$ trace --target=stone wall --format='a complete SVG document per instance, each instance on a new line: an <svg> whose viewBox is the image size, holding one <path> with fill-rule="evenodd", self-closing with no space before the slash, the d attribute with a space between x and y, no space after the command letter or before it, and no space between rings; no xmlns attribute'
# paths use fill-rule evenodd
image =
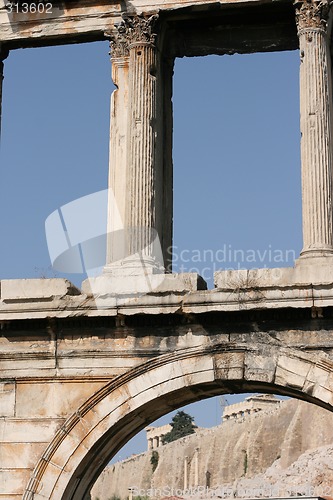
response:
<svg viewBox="0 0 333 500"><path fill-rule="evenodd" d="M162 489L162 496L172 488L184 489L184 458L187 457L188 469L188 487L196 486L195 481L195 451L198 447L198 485L215 487L225 483L231 483L242 477L251 477L264 471L278 459L281 466L285 469L306 451L333 442L333 415L329 412L310 404L295 400L289 400L273 409L262 411L237 420L231 420L211 429L201 429L196 433L164 446L158 449L159 463L154 473L150 463L151 451L141 454L106 468L92 490L92 499L109 500L114 494L124 499L129 495L128 487L135 487L146 491L150 488Z"/></svg>

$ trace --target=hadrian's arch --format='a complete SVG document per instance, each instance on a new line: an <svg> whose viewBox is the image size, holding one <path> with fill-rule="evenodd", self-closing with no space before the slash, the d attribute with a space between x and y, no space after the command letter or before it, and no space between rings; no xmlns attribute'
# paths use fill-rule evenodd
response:
<svg viewBox="0 0 333 500"><path fill-rule="evenodd" d="M257 343L254 347L241 343L233 346L220 345L180 350L171 354L167 354L137 367L108 384L90 398L68 418L47 448L38 463L24 495L25 500L39 498L80 500L89 493L90 488L112 456L135 434L153 420L184 404L223 393L260 392L270 392L295 397L318 405L333 411L333 406L329 400L330 388L333 378L333 363L316 356L301 354L296 350Z"/></svg>
<svg viewBox="0 0 333 500"><path fill-rule="evenodd" d="M64 279L38 280L0 280L0 391L1 481L0 500L32 499L82 500L110 457L138 431L159 416L186 403L222 393L250 391L271 392L297 397L333 410L332 308L333 304L333 176L331 46L332 0L274 0L223 1L189 0L115 2L93 0L55 2L52 14L10 13L0 0L0 71L5 73L6 54L18 48L105 40L110 39L113 79L118 88L112 96L110 153L107 263L101 276L85 281L80 290ZM300 48L300 86L303 229L303 249L295 267L234 272L221 270L215 273L215 289L207 291L202 279L194 273L166 274L172 231L172 67L175 57L285 50ZM157 235L165 259L159 259L153 250ZM114 199L120 216L115 225ZM121 239L113 238L121 222Z"/></svg>

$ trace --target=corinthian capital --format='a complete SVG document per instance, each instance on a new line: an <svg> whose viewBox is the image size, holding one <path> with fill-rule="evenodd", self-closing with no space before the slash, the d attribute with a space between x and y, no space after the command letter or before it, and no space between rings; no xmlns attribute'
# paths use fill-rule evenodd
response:
<svg viewBox="0 0 333 500"><path fill-rule="evenodd" d="M296 20L299 33L302 29L321 29L326 30L327 26L327 22L329 15L330 9L332 4L332 0L296 0L294 4L296 11Z"/></svg>
<svg viewBox="0 0 333 500"><path fill-rule="evenodd" d="M143 43L147 44L154 45L156 40L157 35L155 30L157 19L158 21L158 15L153 15L147 18L142 15L133 17L129 17L125 19L125 24L127 22L130 45Z"/></svg>
<svg viewBox="0 0 333 500"><path fill-rule="evenodd" d="M117 24L111 32L106 35L110 38L110 44L111 54L112 58L118 58L125 57L129 56L129 47L128 30L126 25L124 21L120 22L122 23Z"/></svg>
<svg viewBox="0 0 333 500"><path fill-rule="evenodd" d="M156 40L157 35L155 31L155 26L159 15L153 15L149 17L144 17L142 14L137 16L130 16L126 17L118 24L115 27L109 35L111 40L110 44L111 46L111 53L113 57L120 57L128 55L130 46L136 44L145 44L154 45Z"/></svg>

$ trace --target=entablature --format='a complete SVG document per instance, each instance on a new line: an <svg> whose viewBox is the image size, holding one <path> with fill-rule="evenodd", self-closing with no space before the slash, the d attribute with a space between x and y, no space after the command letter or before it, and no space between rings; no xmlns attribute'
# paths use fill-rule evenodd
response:
<svg viewBox="0 0 333 500"><path fill-rule="evenodd" d="M280 50L290 50L298 47L293 3L285 0L274 1L268 0L231 0L218 2L209 0L173 1L158 0L154 2L135 0L128 5L124 2L118 2L87 0L79 2L65 1L61 2L57 1L49 2L52 7L49 12L17 12L18 7L9 12L8 5L10 0L0 0L0 42L9 49L90 42L105 40L109 31L125 16L159 14L161 22L165 24L170 34L168 38L170 55L177 57L241 52L245 53L250 52ZM37 5L43 0L35 0Z"/></svg>

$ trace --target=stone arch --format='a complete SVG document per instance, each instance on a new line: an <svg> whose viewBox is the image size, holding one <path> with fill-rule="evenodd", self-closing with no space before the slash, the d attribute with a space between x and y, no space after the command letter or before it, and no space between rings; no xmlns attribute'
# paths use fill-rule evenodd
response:
<svg viewBox="0 0 333 500"><path fill-rule="evenodd" d="M113 455L132 437L149 423L168 412L185 404L223 393L266 392L287 395L313 403L333 412L333 362L321 355L303 353L294 349L264 344L243 344L223 344L181 350L155 358L138 366L113 380L88 399L61 427L37 464L32 477L23 496L24 500L48 499L53 500L81 500L85 498L95 480Z"/></svg>

